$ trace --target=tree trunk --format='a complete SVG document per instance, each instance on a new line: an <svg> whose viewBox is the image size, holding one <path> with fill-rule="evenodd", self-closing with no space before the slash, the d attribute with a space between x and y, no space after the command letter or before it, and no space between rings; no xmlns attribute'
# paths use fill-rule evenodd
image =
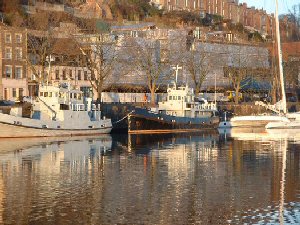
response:
<svg viewBox="0 0 300 225"><path fill-rule="evenodd" d="M101 96L102 98L101 94L102 96L102 91L100 92L99 90L97 93L97 103L101 103Z"/></svg>
<svg viewBox="0 0 300 225"><path fill-rule="evenodd" d="M198 98L198 94L199 96L201 86L198 84L196 84L195 87L195 93Z"/></svg>
<svg viewBox="0 0 300 225"><path fill-rule="evenodd" d="M235 91L235 95L234 100L235 98L235 104L238 104L239 102L239 89L236 89Z"/></svg>
<svg viewBox="0 0 300 225"><path fill-rule="evenodd" d="M155 105L155 89L153 88L149 91L151 91L151 105Z"/></svg>
<svg viewBox="0 0 300 225"><path fill-rule="evenodd" d="M101 103L102 99L101 100L102 96L103 86L103 81L99 81L98 85L97 86L97 103Z"/></svg>

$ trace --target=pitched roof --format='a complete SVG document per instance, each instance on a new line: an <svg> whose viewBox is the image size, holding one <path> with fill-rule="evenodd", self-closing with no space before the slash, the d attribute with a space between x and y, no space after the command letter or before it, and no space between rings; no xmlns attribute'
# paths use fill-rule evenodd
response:
<svg viewBox="0 0 300 225"><path fill-rule="evenodd" d="M75 40L67 38L56 39L53 49L53 52L54 54L63 55L75 56L76 55L81 54L81 52L78 46L75 41Z"/></svg>

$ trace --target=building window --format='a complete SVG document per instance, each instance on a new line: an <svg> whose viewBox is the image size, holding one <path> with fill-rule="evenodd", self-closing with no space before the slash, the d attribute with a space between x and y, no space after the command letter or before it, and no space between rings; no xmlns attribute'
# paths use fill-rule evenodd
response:
<svg viewBox="0 0 300 225"><path fill-rule="evenodd" d="M32 73L31 76L31 80L36 80L36 77L34 73Z"/></svg>
<svg viewBox="0 0 300 225"><path fill-rule="evenodd" d="M16 55L16 59L19 60L23 59L22 58L22 48L16 48L15 51Z"/></svg>
<svg viewBox="0 0 300 225"><path fill-rule="evenodd" d="M6 88L4 88L4 100L8 100L8 89Z"/></svg>
<svg viewBox="0 0 300 225"><path fill-rule="evenodd" d="M72 75L72 70L70 68L69 72L69 76L71 80L73 76Z"/></svg>
<svg viewBox="0 0 300 225"><path fill-rule="evenodd" d="M24 92L23 88L19 88L19 97L21 101L22 99L21 100L22 96L23 98Z"/></svg>
<svg viewBox="0 0 300 225"><path fill-rule="evenodd" d="M93 71L91 74L91 80L95 81L93 80L95 80L95 75Z"/></svg>
<svg viewBox="0 0 300 225"><path fill-rule="evenodd" d="M63 80L67 80L66 75L66 71L65 70L61 71L63 72Z"/></svg>
<svg viewBox="0 0 300 225"><path fill-rule="evenodd" d="M88 80L88 76L87 71L84 71L84 80Z"/></svg>
<svg viewBox="0 0 300 225"><path fill-rule="evenodd" d="M12 66L5 66L5 77L7 78L11 78L12 76Z"/></svg>
<svg viewBox="0 0 300 225"><path fill-rule="evenodd" d="M16 88L13 88L12 91L12 97L14 98L18 97L17 96Z"/></svg>
<svg viewBox="0 0 300 225"><path fill-rule="evenodd" d="M203 9L204 7L204 2L201 0L200 1L200 8Z"/></svg>
<svg viewBox="0 0 300 225"><path fill-rule="evenodd" d="M6 47L5 50L5 58L8 59L12 59L12 48L10 47Z"/></svg>
<svg viewBox="0 0 300 225"><path fill-rule="evenodd" d="M55 70L55 79L58 80L59 80L59 70Z"/></svg>
<svg viewBox="0 0 300 225"><path fill-rule="evenodd" d="M6 33L5 36L5 42L7 43L11 43L12 39L11 41L11 34L10 33Z"/></svg>
<svg viewBox="0 0 300 225"><path fill-rule="evenodd" d="M81 70L78 70L78 80L81 80Z"/></svg>
<svg viewBox="0 0 300 225"><path fill-rule="evenodd" d="M22 34L17 34L15 35L16 43L22 43Z"/></svg>
<svg viewBox="0 0 300 225"><path fill-rule="evenodd" d="M15 69L15 78L18 79L22 79L22 67L20 66L16 66Z"/></svg>

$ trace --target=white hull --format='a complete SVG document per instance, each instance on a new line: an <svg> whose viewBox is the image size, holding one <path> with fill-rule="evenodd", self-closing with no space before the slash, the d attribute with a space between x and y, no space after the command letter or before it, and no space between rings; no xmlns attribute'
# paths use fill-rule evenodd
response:
<svg viewBox="0 0 300 225"><path fill-rule="evenodd" d="M88 129L53 129L41 128L27 127L8 124L6 124L2 122L0 122L0 138L14 138L21 137L19 138L32 137L61 137L82 136L89 136L93 135L106 134L110 133L111 129L111 127L106 128L92 129L86 130Z"/></svg>
<svg viewBox="0 0 300 225"><path fill-rule="evenodd" d="M66 137L75 136L92 135L105 134L110 133L111 129L112 129L111 120L91 121L88 124L75 118L72 121L72 123L66 123L58 121L46 121L20 117L6 114L0 113L0 138L23 137Z"/></svg>
<svg viewBox="0 0 300 225"><path fill-rule="evenodd" d="M299 121L295 120L297 121L281 122L273 122L269 123L266 125L266 129L299 129L300 127L300 121Z"/></svg>
<svg viewBox="0 0 300 225"><path fill-rule="evenodd" d="M273 122L287 122L289 121L286 117L280 116L260 115L256 115L258 116L238 116L231 118L231 120L230 121L220 122L219 127L220 128L243 127L265 127L268 123Z"/></svg>

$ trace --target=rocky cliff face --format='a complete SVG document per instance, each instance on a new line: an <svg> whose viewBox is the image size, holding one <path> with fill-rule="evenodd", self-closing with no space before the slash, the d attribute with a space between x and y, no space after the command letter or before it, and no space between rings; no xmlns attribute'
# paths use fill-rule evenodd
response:
<svg viewBox="0 0 300 225"><path fill-rule="evenodd" d="M105 0L86 0L86 3L82 4L76 9L80 9L81 14L84 15L84 14L89 18L98 18L113 19L112 13L109 6L109 1Z"/></svg>

